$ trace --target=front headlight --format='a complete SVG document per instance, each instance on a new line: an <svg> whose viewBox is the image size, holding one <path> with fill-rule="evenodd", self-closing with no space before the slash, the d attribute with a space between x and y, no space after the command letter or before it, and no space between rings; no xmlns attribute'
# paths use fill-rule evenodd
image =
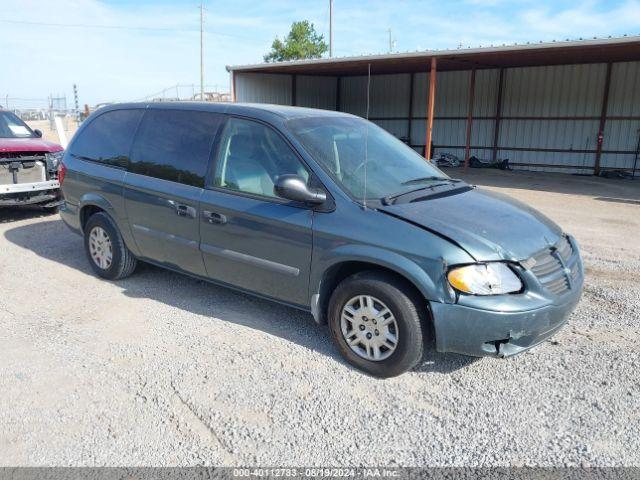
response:
<svg viewBox="0 0 640 480"><path fill-rule="evenodd" d="M58 166L64 155L64 151L60 151L56 152L50 152L45 154L45 157L48 171L52 172L57 171Z"/></svg>
<svg viewBox="0 0 640 480"><path fill-rule="evenodd" d="M477 264L469 265L452 269L447 276L449 282L452 287L457 290L464 293L478 295L492 295L512 293L518 292L522 289L523 285L519 277L504 263L494 262L495 263Z"/></svg>

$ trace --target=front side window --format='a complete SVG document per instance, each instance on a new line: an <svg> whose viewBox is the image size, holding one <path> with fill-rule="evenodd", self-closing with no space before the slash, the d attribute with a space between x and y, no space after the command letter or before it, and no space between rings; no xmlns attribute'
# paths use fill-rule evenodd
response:
<svg viewBox="0 0 640 480"><path fill-rule="evenodd" d="M132 148L130 172L134 173L202 188L204 184L213 142L221 120L221 114L200 111L164 110L153 110L147 110L141 123Z"/></svg>
<svg viewBox="0 0 640 480"><path fill-rule="evenodd" d="M13 113L6 111L0 111L0 138L31 138L35 136L32 130L19 118Z"/></svg>
<svg viewBox="0 0 640 480"><path fill-rule="evenodd" d="M309 181L309 173L289 146L275 130L254 121L235 118L230 118L227 124L221 142L214 180L214 186L241 192L269 197L275 197L274 186L279 176L286 174L295 174L303 177L305 181Z"/></svg>
<svg viewBox="0 0 640 480"><path fill-rule="evenodd" d="M431 164L409 147L381 128L372 123L360 118L341 116L309 117L289 120L288 125L289 129L313 158L327 171L356 199L380 199L390 195L394 195L447 179L449 177Z"/></svg>
<svg viewBox="0 0 640 480"><path fill-rule="evenodd" d="M90 122L73 142L70 148L71 154L79 158L125 168L128 163L129 152L135 131L144 111L136 108L129 110L119 110L109 111L99 116Z"/></svg>

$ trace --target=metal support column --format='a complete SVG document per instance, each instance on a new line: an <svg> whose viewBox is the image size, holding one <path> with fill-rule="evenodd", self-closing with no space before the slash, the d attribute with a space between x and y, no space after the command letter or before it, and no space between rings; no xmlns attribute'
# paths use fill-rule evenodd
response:
<svg viewBox="0 0 640 480"><path fill-rule="evenodd" d="M611 77L612 64L610 61L607 65L601 113L597 139L597 144L594 165L594 175L599 176L600 172L600 163L604 137L604 132L606 121L606 116L607 112Z"/></svg>
<svg viewBox="0 0 640 480"><path fill-rule="evenodd" d="M475 90L475 84L476 72L475 68L471 70L469 89L469 98L467 119L466 134L466 142L464 164L464 169L465 173L467 172L470 155L471 138L473 117L474 102Z"/></svg>
<svg viewBox="0 0 640 480"><path fill-rule="evenodd" d="M297 104L297 97L296 93L297 89L297 77L294 73L291 77L291 102L292 106L296 106Z"/></svg>
<svg viewBox="0 0 640 480"><path fill-rule="evenodd" d="M414 83L415 73L410 73L409 97L407 130L407 134L406 136L408 140L408 144L411 145L412 120L413 114L413 107Z"/></svg>
<svg viewBox="0 0 640 480"><path fill-rule="evenodd" d="M504 74L504 68L500 68L499 72L498 89L497 94L495 118L494 129L494 135L492 151L492 160L495 162L497 159L498 145L499 139L500 125L502 110L502 98L503 94Z"/></svg>
<svg viewBox="0 0 640 480"><path fill-rule="evenodd" d="M436 78L437 66L437 61L435 57L431 57L431 61L429 83L429 90L427 110L427 124L426 133L425 156L426 160L431 160L431 148L435 101Z"/></svg>

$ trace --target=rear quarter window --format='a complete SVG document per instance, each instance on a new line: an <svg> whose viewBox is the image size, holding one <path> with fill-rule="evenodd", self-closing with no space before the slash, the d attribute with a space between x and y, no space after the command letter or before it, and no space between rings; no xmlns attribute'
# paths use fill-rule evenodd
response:
<svg viewBox="0 0 640 480"><path fill-rule="evenodd" d="M204 187L206 174L216 133L222 121L222 115L210 112L170 110L147 110L138 130L131 154L130 172L197 187Z"/></svg>
<svg viewBox="0 0 640 480"><path fill-rule="evenodd" d="M134 135L144 111L139 109L128 109L126 110L116 110L103 113L90 122L80 133L70 147L70 153L75 157L114 166L126 168L129 160L129 153Z"/></svg>

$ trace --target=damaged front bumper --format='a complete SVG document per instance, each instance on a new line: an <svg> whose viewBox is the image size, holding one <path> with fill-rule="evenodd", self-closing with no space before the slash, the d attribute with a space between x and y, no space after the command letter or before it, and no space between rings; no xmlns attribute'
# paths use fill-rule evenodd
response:
<svg viewBox="0 0 640 480"><path fill-rule="evenodd" d="M436 349L441 352L453 352L473 356L487 356L508 357L522 352L531 348L552 336L564 325L580 299L584 280L584 270L577 243L573 237L565 236L552 248L544 249L529 260L513 266L525 284L525 290L519 294L487 296L461 296L455 304L433 302L430 304L436 337Z"/></svg>
<svg viewBox="0 0 640 480"><path fill-rule="evenodd" d="M46 207L54 207L61 204L60 191L60 186L58 180L50 180L42 182L9 184L0 185L0 207L5 206L14 206L40 204Z"/></svg>
<svg viewBox="0 0 640 480"><path fill-rule="evenodd" d="M578 291L562 305L550 305L532 310L516 312L501 312L482 310L454 304L432 303L431 306L436 334L436 349L441 352L451 352L473 356L485 356L508 357L522 352L531 348L552 336L564 325L580 298L580 291Z"/></svg>

